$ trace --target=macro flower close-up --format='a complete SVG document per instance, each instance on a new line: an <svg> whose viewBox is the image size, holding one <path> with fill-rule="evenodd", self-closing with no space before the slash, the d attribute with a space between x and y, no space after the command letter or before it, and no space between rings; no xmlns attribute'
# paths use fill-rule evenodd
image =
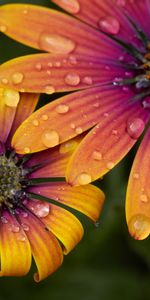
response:
<svg viewBox="0 0 150 300"><path fill-rule="evenodd" d="M28 146L23 151L27 154L22 155L18 154L16 149L11 144L11 140L15 141L15 131L19 126L34 110L38 102L39 95L28 93L19 94L16 90L0 88L0 93L0 253L1 267L0 276L22 276L29 272L33 256L38 271L34 276L35 281L40 281L52 273L62 264L63 258L63 254L67 254L76 246L83 236L83 228L79 220L74 215L75 210L84 214L94 222L99 218L99 214L104 200L104 193L98 188L91 185L84 187L72 187L63 179L68 159L78 143L78 138L51 149L32 154L28 154ZM47 116L43 114L40 121L42 123L46 122ZM28 138L32 140L32 134L28 133ZM32 123L37 127L37 120ZM73 212L68 210L69 206Z"/></svg>
<svg viewBox="0 0 150 300"><path fill-rule="evenodd" d="M149 171L150 162L149 149L149 140L150 84L150 0L104 0L75 0L54 0L53 2L62 8L64 12L33 5L23 4L4 5L0 7L0 29L3 33L16 40L29 46L48 53L39 53L17 58L5 63L0 66L0 86L17 89L18 91L51 94L55 92L72 92L45 106L42 113L47 114L49 118L41 130L45 131L47 127L52 137L53 142L45 143L41 137L41 131L37 130L33 124L33 119L39 120L40 112L36 112L21 126L16 135L15 144L18 153L23 154L25 146L31 152L44 150L47 146L51 147L68 140L89 130L71 157L67 166L66 177L69 183L76 186L87 184L101 177L115 166L129 151L146 129L145 135L135 158L128 184L126 200L126 215L129 231L135 239L144 239L150 234L150 198ZM24 133L32 130L33 140L29 140ZM21 140L19 138L21 134L23 136Z"/></svg>

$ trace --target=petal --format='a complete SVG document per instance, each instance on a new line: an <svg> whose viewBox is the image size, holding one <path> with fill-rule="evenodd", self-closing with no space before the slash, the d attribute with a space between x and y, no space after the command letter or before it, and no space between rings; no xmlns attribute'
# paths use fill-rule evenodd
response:
<svg viewBox="0 0 150 300"><path fill-rule="evenodd" d="M82 237L84 232L81 224L79 221L73 214L62 208L53 204L49 204L50 212L48 215L42 218L42 221L51 232L60 240L64 247L63 251L65 255L66 254L67 254L78 244ZM30 200L28 207L30 210L30 205L32 209L34 205L34 200ZM40 201L36 200L37 204L43 201Z"/></svg>
<svg viewBox="0 0 150 300"><path fill-rule="evenodd" d="M20 97L18 92L14 90L10 89L6 89L0 88L0 141L4 143L5 143L10 131L15 115L16 110Z"/></svg>
<svg viewBox="0 0 150 300"><path fill-rule="evenodd" d="M104 200L104 195L102 191L96 187L91 185L89 185L82 187L72 187L65 182L50 182L52 183L45 184L39 187L40 186L36 187L35 186L29 189L29 192L35 193L55 200L66 205L75 209L81 212L90 218L94 221L96 221L99 217L100 212L102 208Z"/></svg>
<svg viewBox="0 0 150 300"><path fill-rule="evenodd" d="M23 43L32 47L53 53L61 54L78 53L86 55L93 55L98 57L107 56L111 53L112 57L119 57L117 56L120 52L118 46L112 41L97 31L82 22L63 13L59 12L55 10L49 9L39 6L30 5L24 4L8 4L0 7L0 30L9 36ZM39 15L40 17L40 23L39 20Z"/></svg>
<svg viewBox="0 0 150 300"><path fill-rule="evenodd" d="M149 156L150 148L150 127L146 133L144 138L139 148L134 161L131 172L130 176L127 190L126 203L126 215L129 231L134 238L140 240L145 239L150 233L150 186L149 181L150 159L150 154Z"/></svg>
<svg viewBox="0 0 150 300"><path fill-rule="evenodd" d="M146 122L148 119L148 111L144 110L140 104L131 102L132 103L123 103L118 107L108 111L103 117L98 125L90 131L80 144L73 154L69 162L67 172L67 178L68 182L74 185L86 184L102 176L115 166L128 152L135 143L137 139L142 133L144 129Z"/></svg>
<svg viewBox="0 0 150 300"><path fill-rule="evenodd" d="M0 225L0 247L1 267L0 276L21 276L25 275L29 271L31 263L31 252L30 245L25 233L21 227L21 226L14 217L9 214L10 213L5 212L1 218Z"/></svg>
<svg viewBox="0 0 150 300"><path fill-rule="evenodd" d="M92 26L100 30L100 29L110 34L124 38L128 41L129 37L133 37L134 32L132 27L127 18L126 15L130 16L135 21L147 32L150 24L149 21L149 0L137 0L139 1L121 0L92 0L94 1L88 0L83 1L73 0L69 1L59 0L53 0L51 1L57 4L68 12L73 14L80 19Z"/></svg>
<svg viewBox="0 0 150 300"><path fill-rule="evenodd" d="M71 156L74 150L75 150L79 143L81 139L82 138L78 137L64 143L60 146L40 152L34 154L31 158L27 163L27 167L33 167L40 164L38 163L40 162L41 167L34 171L30 174L29 178L34 178L53 177L51 178L58 177L65 177L66 167Z"/></svg>
<svg viewBox="0 0 150 300"><path fill-rule="evenodd" d="M37 94L32 94L22 93L20 96L20 100L16 110L15 117L13 121L13 122L9 136L7 140L7 145L9 144L10 146L10 142L14 133L21 123L35 110L37 104L39 99L39 95Z"/></svg>
<svg viewBox="0 0 150 300"><path fill-rule="evenodd" d="M0 86L5 87L6 85L5 80L7 83L7 87L16 89L22 92L34 92L51 94L55 92L66 91L70 91L88 88L94 85L98 85L112 82L116 76L120 77L124 77L124 72L123 68L118 65L117 66L109 59L100 59L94 56L84 55L80 55L72 56L56 54L48 54L45 53L41 54L36 54L19 57L11 60L5 63L0 66Z"/></svg>
<svg viewBox="0 0 150 300"><path fill-rule="evenodd" d="M32 254L34 258L38 271L34 276L35 281L39 282L40 281L45 278L56 270L61 264L63 259L62 255L62 251L58 241L56 239L52 233L45 228L45 226L41 220L36 217L32 214L28 213L28 217L24 220L24 218L22 214L19 215L20 221L25 224L29 229L26 233L30 243Z"/></svg>
<svg viewBox="0 0 150 300"><path fill-rule="evenodd" d="M38 110L34 113L19 127L14 136L12 141L12 145L18 153L23 154L27 152L35 152L39 151L55 146L60 143L64 142L78 135L97 124L101 118L103 119L106 113L114 108L118 109L119 103L126 103L131 96L132 98L132 93L128 92L126 93L118 87L116 93L116 88L112 87L97 87L74 93L63 97L45 106ZM59 108L66 108L65 113L60 113ZM35 120L39 122L38 130L34 124Z"/></svg>

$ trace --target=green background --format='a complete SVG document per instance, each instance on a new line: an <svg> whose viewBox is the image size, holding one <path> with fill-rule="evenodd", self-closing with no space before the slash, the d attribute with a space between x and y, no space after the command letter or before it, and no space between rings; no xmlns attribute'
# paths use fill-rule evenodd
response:
<svg viewBox="0 0 150 300"><path fill-rule="evenodd" d="M54 274L49 278L38 284L34 282L32 277L35 267L33 266L28 276L21 278L0 278L0 300L10 299L14 300L19 299L25 300L30 299L42 300L47 299L58 300L56 299L75 300L131 300L150 300L150 239L143 241L135 241L129 236L125 218L125 194L129 173L136 149L134 148L123 161L108 174L105 176L103 181L97 181L96 184L100 186L106 193L106 202L99 223L96 227L84 218L82 218L85 228L85 234L84 238L78 246L65 258L63 266ZM35 53L37 51L19 44L0 34L0 61L1 63L11 58L30 53ZM0 4L13 3L25 3L40 4L49 7L53 6L51 2L47 0L25 1L4 1L0 0ZM53 98L43 96L42 103L47 102Z"/></svg>

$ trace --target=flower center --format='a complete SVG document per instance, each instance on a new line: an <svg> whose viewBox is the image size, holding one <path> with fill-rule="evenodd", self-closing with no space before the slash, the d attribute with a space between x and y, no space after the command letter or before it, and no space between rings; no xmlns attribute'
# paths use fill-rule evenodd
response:
<svg viewBox="0 0 150 300"><path fill-rule="evenodd" d="M23 172L23 168L19 166L17 166L18 160L18 159L15 155L11 155L8 157L4 154L0 156L0 206L5 205L10 208L14 206L14 205L17 201L18 195L20 196L22 189L22 184L24 177Z"/></svg>

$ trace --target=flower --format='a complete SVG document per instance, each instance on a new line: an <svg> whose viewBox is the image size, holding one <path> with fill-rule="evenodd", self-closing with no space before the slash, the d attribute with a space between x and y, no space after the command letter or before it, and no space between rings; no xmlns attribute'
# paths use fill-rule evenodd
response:
<svg viewBox="0 0 150 300"><path fill-rule="evenodd" d="M15 139L15 146L20 154L26 145L31 151L46 149L40 134L32 124L33 118L39 119L41 113L47 114L49 118L46 126L52 131L56 138L55 145L63 142L89 130L69 161L66 175L68 182L74 185L81 185L86 184L102 176L115 166L129 151L143 132L149 120L150 94L150 0L108 0L104 1L90 0L55 0L53 1L70 14L54 10L31 5L21 4L1 6L0 11L0 29L7 35L27 45L51 53L41 53L18 58L0 66L0 85L30 92L42 92L50 94L54 92L75 91L44 107L41 112L37 112L28 119L28 123L21 126ZM129 230L132 236L137 239L144 239L150 234L150 194L149 175L150 157L148 153L150 130L147 125L146 134L134 161L128 185L126 201L126 216ZM18 137L30 128L38 142L27 141L25 135L20 141Z"/></svg>
<svg viewBox="0 0 150 300"><path fill-rule="evenodd" d="M21 276L26 274L30 268L32 255L37 266L38 272L34 275L35 281L40 281L56 270L61 265L63 258L63 253L68 254L75 246L79 242L83 235L83 228L79 220L70 212L66 209L69 207L81 212L86 215L95 222L99 216L100 211L103 203L104 197L103 193L97 187L90 185L83 187L72 187L63 180L68 159L78 143L78 139L75 139L54 148L50 149L30 155L27 146L24 150L26 155L19 155L14 147L11 146L11 140L15 138L14 132L21 123L30 115L35 108L38 100L38 95L29 93L20 94L16 91L11 89L0 88L0 249L1 269L0 276ZM38 129L38 122L43 123L46 121L46 115L42 115L39 121L33 120L34 127ZM33 134L29 131L24 134L31 140Z"/></svg>

